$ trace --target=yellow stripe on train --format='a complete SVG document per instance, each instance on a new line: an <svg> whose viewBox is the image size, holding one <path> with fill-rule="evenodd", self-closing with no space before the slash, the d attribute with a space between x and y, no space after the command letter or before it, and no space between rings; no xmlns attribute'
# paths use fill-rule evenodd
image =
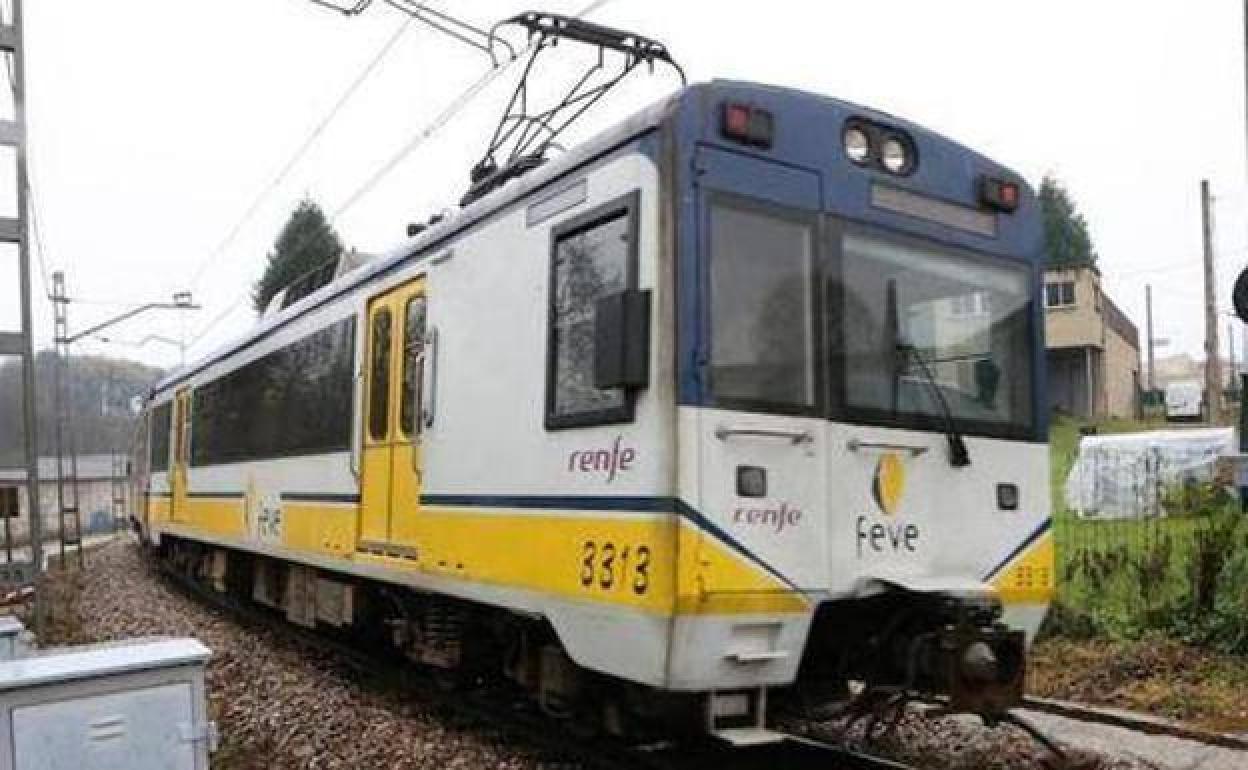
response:
<svg viewBox="0 0 1248 770"><path fill-rule="evenodd" d="M656 614L723 614L804 612L810 609L808 600L758 564L677 514L540 512L461 508L422 508L402 530L411 537L379 543L375 553L357 547L357 506L287 501L283 505L280 545L294 552L336 557L401 571L419 571L467 581L629 607ZM249 531L242 499L191 498L175 523L214 535L245 540Z"/></svg>
<svg viewBox="0 0 1248 770"><path fill-rule="evenodd" d="M1051 600L1055 592L1055 551L1053 534L1050 529L1039 537L994 577L991 581L1002 601L1007 604L1044 604Z"/></svg>

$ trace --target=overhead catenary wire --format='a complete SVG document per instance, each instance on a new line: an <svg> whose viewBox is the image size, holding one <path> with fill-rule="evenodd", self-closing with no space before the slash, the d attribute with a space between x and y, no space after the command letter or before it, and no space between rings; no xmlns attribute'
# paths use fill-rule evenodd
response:
<svg viewBox="0 0 1248 770"><path fill-rule="evenodd" d="M524 54L538 44L538 38L533 38L526 47L511 58L492 67L462 92L432 121L419 131L386 161L377 168L334 212L331 222L338 218L374 189L376 185L407 157L451 120L481 92L515 63L523 58ZM590 14L604 6L612 0L595 0L574 15L581 17Z"/></svg>
<svg viewBox="0 0 1248 770"><path fill-rule="evenodd" d="M219 243L194 271L189 286L195 288L207 269L234 241L267 199L286 179L296 166L306 155L363 84L367 81L409 28L413 19L407 17L348 86L309 134L298 146L267 185L261 190Z"/></svg>
<svg viewBox="0 0 1248 770"><path fill-rule="evenodd" d="M390 173L413 152L448 123L488 86L508 69L537 43L533 39L524 49L511 58L494 65L455 97L442 111L385 161L336 207L328 218L330 224L334 223L366 196ZM249 289L235 296L229 305L195 332L187 348L193 347L243 304L252 295ZM612 0L593 0L574 15L581 18L595 12L608 4ZM369 2L360 2L355 13L367 7ZM339 10L344 10L333 5L313 0L319 4ZM303 246L302 240L295 249Z"/></svg>

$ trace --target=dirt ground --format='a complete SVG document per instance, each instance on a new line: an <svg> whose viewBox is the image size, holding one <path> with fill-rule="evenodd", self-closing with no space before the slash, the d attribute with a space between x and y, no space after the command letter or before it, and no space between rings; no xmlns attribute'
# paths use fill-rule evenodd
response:
<svg viewBox="0 0 1248 770"><path fill-rule="evenodd" d="M1239 733L1248 731L1248 660L1200 650L1161 637L1129 642L1053 638L1038 642L1033 651L1029 690L1034 695L1143 712L1213 730Z"/></svg>

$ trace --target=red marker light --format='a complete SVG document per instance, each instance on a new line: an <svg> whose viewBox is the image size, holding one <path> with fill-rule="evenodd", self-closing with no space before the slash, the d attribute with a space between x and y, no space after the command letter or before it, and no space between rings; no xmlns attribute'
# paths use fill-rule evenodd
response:
<svg viewBox="0 0 1248 770"><path fill-rule="evenodd" d="M979 202L987 208L994 209L1006 213L1013 213L1017 208L1020 201L1020 188L1017 183L998 178L986 176L979 177Z"/></svg>
<svg viewBox="0 0 1248 770"><path fill-rule="evenodd" d="M722 108L721 133L725 138L766 149L772 146L774 132L774 119L771 112L764 109L737 103L725 103Z"/></svg>
<svg viewBox="0 0 1248 770"><path fill-rule="evenodd" d="M1011 207L1016 207L1018 203L1018 186L1012 183L1006 183L1001 185L1001 199L1004 204Z"/></svg>
<svg viewBox="0 0 1248 770"><path fill-rule="evenodd" d="M748 134L750 118L750 108L744 105L734 104L727 104L724 108L723 131L726 136L737 139L744 140Z"/></svg>

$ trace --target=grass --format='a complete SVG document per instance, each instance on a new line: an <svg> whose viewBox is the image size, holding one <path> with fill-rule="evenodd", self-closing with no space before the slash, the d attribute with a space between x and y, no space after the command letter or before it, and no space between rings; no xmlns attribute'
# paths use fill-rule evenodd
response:
<svg viewBox="0 0 1248 770"><path fill-rule="evenodd" d="M1152 633L1139 640L1127 641L1102 639L1078 640L1051 638L1038 643L1033 647L1029 676L1029 691L1036 695L1144 712L1218 731L1239 732L1248 730L1248 702L1242 694L1248 690L1248 662L1239 656L1222 655Z"/></svg>
<svg viewBox="0 0 1248 770"><path fill-rule="evenodd" d="M1248 517L1240 515L1237 501L1209 486L1184 499L1184 505L1167 507L1173 515L1158 518L1102 521L1081 519L1065 505L1064 484L1076 457L1083 423L1056 417L1051 428L1051 482L1057 561L1057 594L1042 636L1033 649L1031 689L1036 694L1144 711L1220 730L1248 730L1248 626ZM1116 420L1095 424L1097 434L1131 432L1165 427L1160 421Z"/></svg>
<svg viewBox="0 0 1248 770"><path fill-rule="evenodd" d="M1051 433L1051 482L1054 510L1054 533L1057 546L1058 594L1054 622L1075 621L1066 631L1099 632L1114 637L1138 638L1146 629L1171 627L1178 610L1212 611L1218 589L1227 580L1227 568L1237 566L1237 556L1248 548L1248 528L1237 514L1235 501L1222 490L1206 486L1172 495L1183 504L1167 507L1180 515L1124 520L1081 520L1065 503L1064 485L1077 454L1082 425L1072 419L1055 418ZM1115 420L1095 424L1097 434L1131 432L1157 427L1157 422Z"/></svg>

